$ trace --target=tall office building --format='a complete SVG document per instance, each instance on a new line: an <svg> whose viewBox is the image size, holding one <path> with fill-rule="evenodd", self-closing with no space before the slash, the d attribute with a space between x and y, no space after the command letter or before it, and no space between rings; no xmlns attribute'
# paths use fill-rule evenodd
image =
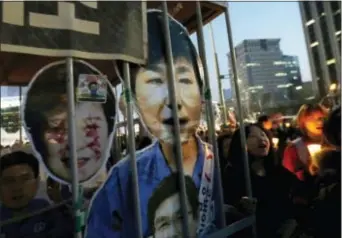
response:
<svg viewBox="0 0 342 238"><path fill-rule="evenodd" d="M341 1L300 1L299 4L301 13L302 21L309 59L315 90L321 97L326 96L330 83L339 83L341 75L341 60L340 62L341 54Z"/></svg>
<svg viewBox="0 0 342 238"><path fill-rule="evenodd" d="M280 48L280 39L254 39L250 40L245 40L235 47L237 66L237 73L242 103L248 105L255 110L261 110L267 107L273 107L277 105L289 103L288 92L293 80L300 80L300 72L298 63L298 59L294 56L288 56L284 55ZM229 67L230 78L232 78L231 66ZM235 96L235 92L233 89L233 93ZM229 56L229 63L231 64Z"/></svg>

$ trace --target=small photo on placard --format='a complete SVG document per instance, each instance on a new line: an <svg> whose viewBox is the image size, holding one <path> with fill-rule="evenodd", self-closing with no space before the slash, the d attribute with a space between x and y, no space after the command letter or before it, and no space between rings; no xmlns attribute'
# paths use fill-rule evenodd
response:
<svg viewBox="0 0 342 238"><path fill-rule="evenodd" d="M106 85L107 80L107 76L103 75L99 75L81 74L78 79L77 96L77 101L80 102L91 102L106 103L107 97L107 83Z"/></svg>

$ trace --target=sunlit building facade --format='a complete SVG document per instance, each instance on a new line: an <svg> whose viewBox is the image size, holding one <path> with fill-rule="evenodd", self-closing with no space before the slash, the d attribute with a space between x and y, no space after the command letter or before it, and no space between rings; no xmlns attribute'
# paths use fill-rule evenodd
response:
<svg viewBox="0 0 342 238"><path fill-rule="evenodd" d="M299 3L301 14L304 33L308 51L309 59L315 90L320 97L325 96L328 92L329 85L332 83L339 83L341 75L341 60L340 62L341 54L341 1L300 1Z"/></svg>
<svg viewBox="0 0 342 238"><path fill-rule="evenodd" d="M285 105L291 103L291 97L289 97L289 92L296 86L301 84L301 76L298 57L294 56L284 55L280 47L280 39L249 39L244 41L235 47L239 85L241 98L244 105L250 105L246 110L258 111L262 111L267 108L272 108L281 105ZM232 80L231 63L230 65L230 77ZM235 94L234 89L232 94Z"/></svg>

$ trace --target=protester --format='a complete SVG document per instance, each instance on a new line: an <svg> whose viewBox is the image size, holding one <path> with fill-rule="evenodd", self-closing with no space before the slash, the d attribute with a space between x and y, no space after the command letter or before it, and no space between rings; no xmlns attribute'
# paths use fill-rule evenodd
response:
<svg viewBox="0 0 342 238"><path fill-rule="evenodd" d="M46 238L46 237L59 238L70 237L71 233L70 221L68 222L58 209L47 210L33 216L27 215L47 208L50 206L49 202L43 199L35 198L37 192L39 181L39 164L35 157L24 152L18 151L1 156L0 171L0 188L1 210L0 216L2 223L11 219L16 220L1 227L1 234L7 237L23 237Z"/></svg>
<svg viewBox="0 0 342 238"><path fill-rule="evenodd" d="M265 130L267 131L271 131L272 127L272 121L270 117L266 115L263 115L258 118L258 122L257 122L259 125L260 126Z"/></svg>
<svg viewBox="0 0 342 238"><path fill-rule="evenodd" d="M303 105L299 110L297 117L297 125L301 132L302 136L289 144L284 151L283 166L296 175L299 180L304 181L310 178L310 172L311 160L309 152L307 146L311 144L321 144L323 139L323 124L326 113L324 109L319 105L311 105Z"/></svg>
<svg viewBox="0 0 342 238"><path fill-rule="evenodd" d="M221 171L223 171L226 166L227 166L229 149L232 137L230 134L223 134L219 136L218 135L217 142L219 155Z"/></svg>
<svg viewBox="0 0 342 238"><path fill-rule="evenodd" d="M312 225L315 229L315 238L323 238L328 237L333 238L341 237L341 108L339 107L331 112L328 119L324 125L324 135L328 143L328 148L322 151L320 155L319 161L318 176L316 182L318 187L317 196L313 202L312 206L313 208L313 223Z"/></svg>
<svg viewBox="0 0 342 238"><path fill-rule="evenodd" d="M287 220L294 218L292 203L290 199L292 188L295 187L296 180L295 176L285 169L280 165L276 165L274 158L274 152L267 136L263 129L256 125L247 125L245 128L245 133L247 139L246 146L241 144L240 133L238 129L234 134L230 146L228 158L230 163L225 170L223 183L225 202L234 206L243 212L246 209L241 205L244 196L248 195L246 189L246 177L244 173L243 149L247 149L249 159L250 175L252 186L252 192L257 201L256 208L256 224L258 237L277 237L277 232ZM240 237L246 237L245 233Z"/></svg>

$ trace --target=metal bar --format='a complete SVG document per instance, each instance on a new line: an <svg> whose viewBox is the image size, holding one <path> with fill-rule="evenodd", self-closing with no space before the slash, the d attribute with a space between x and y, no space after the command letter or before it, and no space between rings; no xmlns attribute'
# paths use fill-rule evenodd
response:
<svg viewBox="0 0 342 238"><path fill-rule="evenodd" d="M0 83L0 145L2 145L2 135L1 131L2 123L2 112L1 114L2 108L2 89L3 85L2 87ZM2 228L0 225L0 235L1 233ZM0 157L1 155L1 148L0 150ZM1 164L1 158L0 160L0 166Z"/></svg>
<svg viewBox="0 0 342 238"><path fill-rule="evenodd" d="M238 232L248 227L253 225L255 222L255 216L253 215L245 218L243 218L243 219L233 223L227 227L208 236L208 238L225 238Z"/></svg>
<svg viewBox="0 0 342 238"><path fill-rule="evenodd" d="M174 125L174 150L176 166L179 175L178 180L180 187L180 197L181 213L183 217L182 222L182 231L183 237L190 237L189 228L189 221L187 213L188 210L187 205L187 200L185 183L183 165L183 159L181 143L180 136L180 131L179 116L178 116L175 80L175 74L173 60L173 56L171 40L170 32L169 27L169 18L168 13L167 2L163 0L162 4L163 20L163 25L164 37L166 49L165 48L166 55L165 59L167 64L167 78L168 92L172 106L172 114Z"/></svg>
<svg viewBox="0 0 342 238"><path fill-rule="evenodd" d="M246 149L245 151L246 140L244 126L242 111L240 94L237 75L238 75L236 64L236 58L233 40L232 37L232 33L230 19L229 15L228 2L227 3L227 7L225 11L225 15L228 37L229 45L233 74L233 78L235 90L236 99L238 108L237 108L239 118L240 128L240 132L242 147L244 163L244 167L246 179L246 183L247 195L252 198L252 190L250 180L250 172L249 168L248 155Z"/></svg>
<svg viewBox="0 0 342 238"><path fill-rule="evenodd" d="M222 82L223 78L221 78L219 64L215 41L214 34L211 22L209 25L209 29L211 34L211 38L213 47L214 55L214 60L216 71L216 77L217 75L219 93L220 101L222 107L223 117L223 123L226 124L227 124L227 113L226 106L223 93Z"/></svg>
<svg viewBox="0 0 342 238"><path fill-rule="evenodd" d="M325 52L323 36L320 27L320 20L317 9L316 2L310 2L309 0L308 4L309 4L312 15L315 22L313 25L315 34L319 43L316 47L318 47L320 65L323 73L323 76L324 88L323 88L325 95L328 93L328 88L330 84L330 75L326 61L327 61L326 52Z"/></svg>
<svg viewBox="0 0 342 238"><path fill-rule="evenodd" d="M252 190L250 173L249 164L249 160L247 152L246 148L245 150L246 140L245 131L243 118L241 101L239 88L238 83L238 75L236 61L236 57L233 40L232 36L232 32L230 19L229 12L229 5L226 1L225 17L228 37L230 54L232 66L233 74L233 78L235 90L236 99L237 103L237 108L239 120L240 128L241 148L243 153L244 167L244 175L246 179L246 184L245 184L248 197L253 197ZM253 236L256 237L256 229L254 225L253 228Z"/></svg>
<svg viewBox="0 0 342 238"><path fill-rule="evenodd" d="M135 148L136 148L135 143L135 135L133 117L133 105L131 93L130 72L129 63L125 62L123 64L123 73L124 79L123 77L124 83L126 104L127 116L127 123L128 135L127 139L128 141L127 145L129 158L130 158L132 173L132 177L134 204L134 208L137 232L136 237L143 238L142 224L141 217L141 212L140 206L138 177Z"/></svg>
<svg viewBox="0 0 342 238"><path fill-rule="evenodd" d="M127 128L128 124L126 123L125 128L124 126L123 130L124 128L124 133L126 137L126 141L127 139ZM121 92L125 92L125 87L123 83L121 86ZM127 115L123 115L123 117L124 121L127 122L127 117ZM121 97L121 96L122 95L118 96ZM120 99L121 98L117 99L120 100Z"/></svg>
<svg viewBox="0 0 342 238"><path fill-rule="evenodd" d="M334 22L333 15L331 7L331 2L328 2L324 1L323 4L325 14L325 18L327 22L328 31L330 44L332 48L332 52L336 62L335 63L335 68L337 75L336 73L337 78L333 80L335 80L340 83L341 77L341 68L340 53L341 53L339 49L337 39L335 34L336 30L336 28Z"/></svg>
<svg viewBox="0 0 342 238"><path fill-rule="evenodd" d="M75 106L74 83L73 60L72 56L66 59L67 83L68 109L68 141L70 149L70 165L72 176L72 196L74 217L78 220L81 214L79 204L79 186L77 164L76 133ZM82 238L82 234L80 230L79 232L78 222L75 222L75 229L74 238Z"/></svg>
<svg viewBox="0 0 342 238"><path fill-rule="evenodd" d="M23 143L22 136L22 125L21 123L22 115L20 111L19 109L19 141L21 145ZM22 103L22 86L19 86L19 108L21 107Z"/></svg>
<svg viewBox="0 0 342 238"><path fill-rule="evenodd" d="M204 37L203 29L202 14L200 2L196 0L196 10L197 30L198 50L199 48L200 57L202 61L204 77L205 87L205 97L207 113L207 119L209 138L210 144L212 145L214 157L215 167L215 182L217 182L216 186L219 188L217 192L218 200L217 208L219 212L219 228L223 228L225 225L224 204L222 186L221 175L221 171L217 144L215 132L215 127L214 123L215 123L212 105L212 100L211 96L210 83L208 68L206 57L206 53Z"/></svg>
<svg viewBox="0 0 342 238"><path fill-rule="evenodd" d="M298 2L299 6L301 15L302 22L302 26L304 33L306 44L307 51L309 60L310 68L312 78L312 82L313 90L315 94L316 98L317 96L319 97L320 96L318 88L319 87L317 77L317 71L315 63L314 64L312 49L310 45L311 45L311 40L309 36L308 28L306 25L307 17L305 13L304 6L305 3L309 3L304 1L300 1Z"/></svg>
<svg viewBox="0 0 342 238"><path fill-rule="evenodd" d="M68 199L56 204L52 204L51 206L43 208L42 209L31 212L31 213L16 217L0 222L0 228L6 225L12 224L13 223L17 223L23 220L39 215L61 207L68 204L72 199Z"/></svg>
<svg viewBox="0 0 342 238"><path fill-rule="evenodd" d="M0 145L2 145L2 135L1 131L2 123L2 117L1 113L2 107L2 87L4 87L0 85ZM1 165L1 161L0 159L0 163ZM1 232L1 228L0 230Z"/></svg>

